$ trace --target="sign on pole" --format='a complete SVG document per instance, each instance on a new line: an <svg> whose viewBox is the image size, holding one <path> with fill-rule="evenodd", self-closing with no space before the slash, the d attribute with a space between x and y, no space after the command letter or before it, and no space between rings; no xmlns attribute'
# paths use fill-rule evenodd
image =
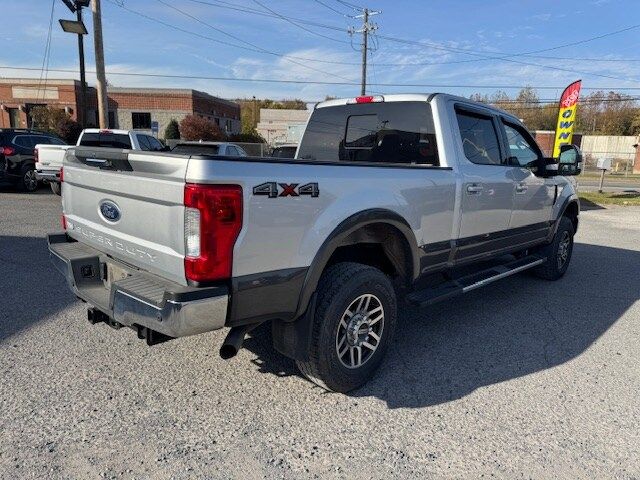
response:
<svg viewBox="0 0 640 480"><path fill-rule="evenodd" d="M157 137L158 135L159 129L159 125L157 121L152 121L151 124L151 130L153 135Z"/></svg>

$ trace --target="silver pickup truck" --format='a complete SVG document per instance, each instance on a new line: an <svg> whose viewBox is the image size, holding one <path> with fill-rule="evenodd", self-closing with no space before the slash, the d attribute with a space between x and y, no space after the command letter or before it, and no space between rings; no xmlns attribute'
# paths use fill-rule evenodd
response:
<svg viewBox="0 0 640 480"><path fill-rule="evenodd" d="M373 374L390 346L401 301L422 306L442 301L528 269L549 281L561 278L569 266L580 206L572 183L566 177L580 172L582 155L574 145L563 145L561 159L546 159L530 134L516 117L488 106L445 94L408 94L333 100L318 104L312 113L295 159L207 156L82 147L70 148L65 156L62 193L64 233L49 235L51 258L77 296L90 304L88 316L92 323L103 322L115 328L132 327L149 345L171 339L231 327L219 353L228 359L238 351L247 332L266 321L271 324L275 349L296 361L305 376L328 390L345 392L364 384Z"/></svg>

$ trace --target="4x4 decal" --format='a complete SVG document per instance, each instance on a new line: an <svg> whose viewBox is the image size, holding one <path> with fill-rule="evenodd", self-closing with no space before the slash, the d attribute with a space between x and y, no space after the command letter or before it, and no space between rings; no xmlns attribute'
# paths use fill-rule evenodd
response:
<svg viewBox="0 0 640 480"><path fill-rule="evenodd" d="M290 196L294 197L308 195L314 198L319 196L319 190L318 183L314 182L305 184L300 186L296 183L286 184L288 183L266 182L253 187L253 195L264 195L270 198L285 197Z"/></svg>

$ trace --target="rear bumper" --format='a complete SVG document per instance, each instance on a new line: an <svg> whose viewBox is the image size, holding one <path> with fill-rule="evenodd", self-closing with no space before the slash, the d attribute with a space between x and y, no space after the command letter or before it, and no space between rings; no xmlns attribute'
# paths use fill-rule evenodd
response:
<svg viewBox="0 0 640 480"><path fill-rule="evenodd" d="M60 182L59 175L59 170L51 170L38 169L36 172L36 177L39 181Z"/></svg>
<svg viewBox="0 0 640 480"><path fill-rule="evenodd" d="M185 287L151 274L137 270L110 257L82 243L74 241L64 234L49 234L48 241L51 259L56 269L64 275L71 290L80 298L97 308L119 324L135 328L144 327L171 337L182 337L206 332L222 328L226 323L229 300L229 291L226 285L203 288ZM117 279L107 279L108 275L114 275L114 269L118 272Z"/></svg>

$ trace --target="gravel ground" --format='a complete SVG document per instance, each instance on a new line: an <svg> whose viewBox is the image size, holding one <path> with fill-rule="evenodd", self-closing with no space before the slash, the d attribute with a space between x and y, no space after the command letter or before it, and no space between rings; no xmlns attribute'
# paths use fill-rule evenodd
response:
<svg viewBox="0 0 640 480"><path fill-rule="evenodd" d="M316 478L498 477L503 478L640 478L640 366L640 209L629 206L583 212L571 267L563 280L552 284L523 274L474 292L461 299L422 310L403 309L395 344L376 379L352 395L326 394L299 376L292 361L272 351L269 329L258 329L237 357L225 363L217 354L223 331L147 347L131 330L88 325L84 306L69 293L62 277L50 267L44 235L59 228L60 199L44 191L28 196L6 190L0 193L0 477L5 478Z"/></svg>

